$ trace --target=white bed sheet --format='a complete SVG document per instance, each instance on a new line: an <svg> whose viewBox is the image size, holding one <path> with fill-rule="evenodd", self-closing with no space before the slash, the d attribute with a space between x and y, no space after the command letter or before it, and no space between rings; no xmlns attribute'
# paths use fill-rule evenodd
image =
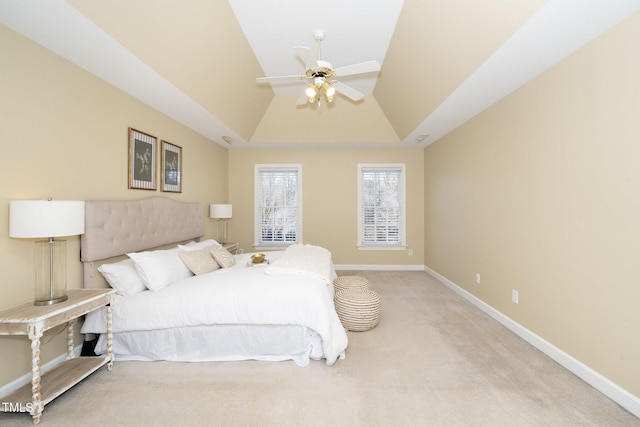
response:
<svg viewBox="0 0 640 427"><path fill-rule="evenodd" d="M297 325L311 330L320 337L323 357L328 365L333 365L338 357L343 357L347 346L347 336L333 306L333 287L321 278L284 275L265 274L265 265L246 267L251 254L235 255L236 265L209 273L180 280L159 291L146 291L125 297L117 296L112 304L114 334L137 331L152 331L210 325ZM106 333L106 320L105 309L88 316L82 329L83 333ZM274 262L283 252L268 252L267 259ZM331 267L331 276L335 278L335 271Z"/></svg>

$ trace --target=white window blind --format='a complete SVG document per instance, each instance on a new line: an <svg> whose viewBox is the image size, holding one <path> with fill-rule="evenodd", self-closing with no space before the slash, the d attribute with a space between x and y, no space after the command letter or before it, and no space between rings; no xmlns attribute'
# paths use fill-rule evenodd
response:
<svg viewBox="0 0 640 427"><path fill-rule="evenodd" d="M402 247L406 246L405 216L405 164L358 164L358 171L358 246L362 248L379 248Z"/></svg>
<svg viewBox="0 0 640 427"><path fill-rule="evenodd" d="M256 165L255 172L255 246L259 247L280 246L302 242L301 217L302 212L301 203L301 165Z"/></svg>

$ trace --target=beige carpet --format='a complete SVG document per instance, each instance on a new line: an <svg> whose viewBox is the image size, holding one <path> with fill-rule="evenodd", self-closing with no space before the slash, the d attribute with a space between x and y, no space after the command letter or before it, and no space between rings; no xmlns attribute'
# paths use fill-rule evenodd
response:
<svg viewBox="0 0 640 427"><path fill-rule="evenodd" d="M350 332L347 358L330 367L319 361L301 369L292 362L233 362L215 363L117 362L111 372L102 369L45 407L41 426L411 426L640 426L640 420L564 369L426 274L418 272L342 272L366 276L382 298L382 319L377 328L367 332ZM0 426L28 426L32 423L29 414L0 414Z"/></svg>

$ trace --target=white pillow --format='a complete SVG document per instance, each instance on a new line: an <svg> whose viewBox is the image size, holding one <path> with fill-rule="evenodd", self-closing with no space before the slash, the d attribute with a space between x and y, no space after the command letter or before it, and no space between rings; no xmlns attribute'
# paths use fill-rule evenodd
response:
<svg viewBox="0 0 640 427"><path fill-rule="evenodd" d="M210 251L219 247L211 244L211 246L198 250L179 251L179 257L190 270L196 275L202 274L217 270L220 266L213 257Z"/></svg>
<svg viewBox="0 0 640 427"><path fill-rule="evenodd" d="M152 291L156 291L164 288L174 282L193 275L193 274L181 260L178 255L178 249L173 249L169 250L161 250L126 254L134 261L135 268L146 287Z"/></svg>
<svg viewBox="0 0 640 427"><path fill-rule="evenodd" d="M217 247L221 247L221 244L216 241L212 239L208 239L203 241L197 242L193 241L188 243L184 245L178 245L178 249L183 250L189 251L190 250L197 250L209 247L210 246L214 245Z"/></svg>
<svg viewBox="0 0 640 427"><path fill-rule="evenodd" d="M116 290L119 295L130 295L147 290L146 286L137 272L133 262L130 258L116 263L102 265L97 269L105 278L111 287Z"/></svg>

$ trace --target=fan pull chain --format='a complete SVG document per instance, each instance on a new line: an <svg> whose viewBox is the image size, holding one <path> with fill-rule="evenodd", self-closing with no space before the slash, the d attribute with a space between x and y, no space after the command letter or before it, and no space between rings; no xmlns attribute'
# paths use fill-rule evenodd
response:
<svg viewBox="0 0 640 427"><path fill-rule="evenodd" d="M323 37L318 36L317 38L316 36L317 43L318 61L320 61L322 57L321 54L321 44ZM320 95L318 95L318 97L317 106L320 107L321 105Z"/></svg>

